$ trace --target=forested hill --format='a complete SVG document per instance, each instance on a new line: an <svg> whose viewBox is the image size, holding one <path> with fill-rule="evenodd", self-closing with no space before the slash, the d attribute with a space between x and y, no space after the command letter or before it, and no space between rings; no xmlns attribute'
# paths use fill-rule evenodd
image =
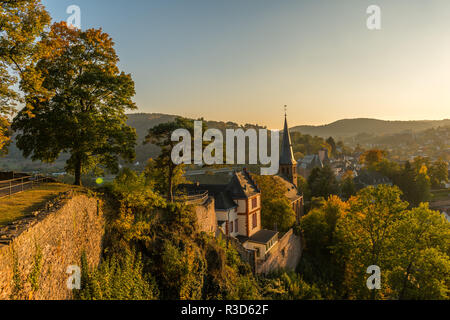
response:
<svg viewBox="0 0 450 320"><path fill-rule="evenodd" d="M129 114L127 124L136 129L138 139L136 149L136 162L142 165L150 158L158 156L159 152L159 148L151 144L143 145L144 140L148 133L149 129L159 124L173 121L178 116L158 113L138 113L136 114ZM53 165L44 164L39 161L33 162L29 159L24 158L21 151L15 145L13 136L13 142L9 148L9 153L4 157L0 159L0 170L9 171L24 171L28 172L37 171L63 171L67 158L64 154ZM262 127L257 125L249 124L242 125L232 122L209 121L205 120L207 127L218 129L223 131L228 128L232 129L243 128L253 128L257 129Z"/></svg>
<svg viewBox="0 0 450 320"><path fill-rule="evenodd" d="M293 127L290 131L297 131L303 134L308 134L313 136L343 138L351 137L363 133L379 135L400 133L406 131L418 132L437 127L450 126L450 119L431 121L387 121L372 119L361 119L346 119L337 121L330 124L319 126L310 126L306 125Z"/></svg>
<svg viewBox="0 0 450 320"><path fill-rule="evenodd" d="M325 141L319 138L312 138L315 136L327 138L331 136L337 141L342 138L351 137L361 133L369 133L377 135L397 133L410 130L415 132L446 125L450 125L450 120L434 121L385 121L370 119L355 119L351 120L341 120L325 126L298 126L291 129L292 136L294 144L300 144L297 148L294 145L294 151L306 154L315 153L319 149L324 147ZM136 114L129 114L127 123L137 131L138 138L136 150L136 161L142 165L150 158L156 157L159 153L159 148L152 144L142 145L149 129L156 125L172 121L178 116L158 113L138 113ZM0 170L28 171L41 171L45 168L51 171L61 171L64 169L66 157L62 156L54 165L44 165L39 162L33 162L22 157L22 153L15 146L13 137L13 142L9 149L9 153L6 157L0 158ZM261 126L250 124L241 125L233 122L210 121L205 120L208 128L215 128L223 131L227 128L261 128ZM297 131L303 135L298 136L293 133ZM302 136L309 134L313 137Z"/></svg>
<svg viewBox="0 0 450 320"><path fill-rule="evenodd" d="M153 127L162 123L173 121L178 116L174 115L171 115L155 113L141 113L137 114L129 114L127 124L134 128L135 128L138 136L138 140L136 150L136 158L141 164L151 158L156 157L159 153L159 148L154 145L143 145L143 142L148 133L148 130ZM241 127L245 129L250 128L262 128L261 126L250 124L240 125L233 122L212 121L204 120L208 128L218 129L224 132L225 129L236 129Z"/></svg>

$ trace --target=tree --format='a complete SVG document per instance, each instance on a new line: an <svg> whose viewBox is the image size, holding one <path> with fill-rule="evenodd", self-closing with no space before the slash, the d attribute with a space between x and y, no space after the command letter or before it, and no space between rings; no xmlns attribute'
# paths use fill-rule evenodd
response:
<svg viewBox="0 0 450 320"><path fill-rule="evenodd" d="M392 251L391 255L393 259L390 270L385 274L393 291L393 298L400 299L450 299L450 259L448 255L450 248L450 225L440 213L429 209L427 204L423 204L418 207L406 212L403 218L396 225L390 246Z"/></svg>
<svg viewBox="0 0 450 320"><path fill-rule="evenodd" d="M285 187L284 182L280 182L276 177L270 176L265 176L253 175L261 191L261 218L264 228L271 229L277 228L280 231L287 231L296 223L296 215L288 199L285 194Z"/></svg>
<svg viewBox="0 0 450 320"><path fill-rule="evenodd" d="M416 190L415 177L416 176L414 170L409 161L408 160L400 171L394 178L394 182L402 191L404 200L405 200L412 204L415 200L416 194L417 194Z"/></svg>
<svg viewBox="0 0 450 320"><path fill-rule="evenodd" d="M332 156L336 156L337 152L337 146L335 140L334 141L333 137L329 137L326 141L326 142L331 148L331 154Z"/></svg>
<svg viewBox="0 0 450 320"><path fill-rule="evenodd" d="M17 103L21 101L19 94L15 91L13 87L17 82L17 73L21 76L25 68L29 65L36 59L38 52L38 47L36 43L37 38L41 36L50 22L50 18L40 0L10 0L8 1L0 1L0 111L0 154L6 152L6 148L10 141L10 134L9 129L10 123L9 118L15 110Z"/></svg>
<svg viewBox="0 0 450 320"><path fill-rule="evenodd" d="M303 195L305 199L310 199L310 192L307 180L302 176L300 174L298 177L298 191Z"/></svg>
<svg viewBox="0 0 450 320"><path fill-rule="evenodd" d="M125 251L120 254L114 253L103 259L97 269L91 271L85 254L82 255L81 263L82 273L82 286L81 290L76 290L74 294L76 299L83 300L153 300L157 299L159 294L155 279L149 273L145 274L141 253L137 254L133 252Z"/></svg>
<svg viewBox="0 0 450 320"><path fill-rule="evenodd" d="M425 166L426 168L430 168L431 166L431 162L429 158L427 157L417 156L419 157L415 157L413 162L412 164L415 171L417 173Z"/></svg>
<svg viewBox="0 0 450 320"><path fill-rule="evenodd" d="M147 179L154 182L155 187L157 191L161 194L167 194L167 190L169 190L169 179L166 178L169 176L169 166L163 167L160 166L157 161L153 159L149 159L145 168L144 173ZM189 182L184 176L185 170L185 165L182 164L175 167L173 171L171 180L172 182L172 189L176 189L178 185Z"/></svg>
<svg viewBox="0 0 450 320"><path fill-rule="evenodd" d="M160 147L160 154L157 159L154 160L154 163L151 163L151 167L155 167L160 170L167 184L166 191L168 201L173 202L173 191L176 186L175 178L177 175L177 169L181 167L172 161L172 150L179 141L172 141L171 137L173 132L178 129L186 129L190 134L192 140L194 133L194 126L193 121L185 118L177 117L174 121L160 124L149 129L148 134L145 139L144 144L152 143Z"/></svg>
<svg viewBox="0 0 450 320"><path fill-rule="evenodd" d="M356 195L356 188L354 182L353 171L349 171L344 174L341 184L341 193L343 198L347 200L352 196Z"/></svg>
<svg viewBox="0 0 450 320"><path fill-rule="evenodd" d="M430 179L428 175L428 170L426 166L422 165L417 175L415 180L416 184L416 192L417 192L414 200L413 203L414 206L418 206L420 203L425 202L429 200L431 195L430 191L431 187L431 183Z"/></svg>
<svg viewBox="0 0 450 320"><path fill-rule="evenodd" d="M383 298L388 291L388 287L376 292L367 290L365 279L367 268L372 265L378 265L383 271L390 266L391 253L390 246L393 235L395 223L400 220L408 204L400 199L401 193L398 188L384 185L376 187L369 187L361 190L356 196L349 200L350 212L337 221L336 236L338 240L333 248L333 253L337 255L338 260L345 261L346 269L344 282L349 292L350 297L367 299L376 297Z"/></svg>
<svg viewBox="0 0 450 320"><path fill-rule="evenodd" d="M263 293L266 298L277 300L321 300L320 290L314 285L310 285L304 281L300 275L289 271L289 273L280 271L269 275L260 279L261 285L264 291Z"/></svg>
<svg viewBox="0 0 450 320"><path fill-rule="evenodd" d="M295 224L296 220L296 215L287 199L282 199L278 198L267 202L262 210L262 219L264 226L271 229L274 228L279 231L286 232Z"/></svg>
<svg viewBox="0 0 450 320"><path fill-rule="evenodd" d="M54 162L62 152L71 154L66 163L66 170L75 174L75 185L81 185L81 174L93 170L101 171L105 168L117 173L119 156L127 160L133 160L136 137L136 131L127 125L125 111L137 108L131 98L135 95L134 84L131 75L120 72L117 66L118 58L113 46L113 42L109 35L99 30L91 29L84 31L69 28L62 22L52 26L50 33L43 37L40 44L46 53L36 64L26 70L26 79L21 81L21 88L26 94L26 106L13 120L13 130L21 130L17 137L17 145L26 157L47 162Z"/></svg>
<svg viewBox="0 0 450 320"><path fill-rule="evenodd" d="M440 159L433 163L429 169L429 173L431 181L432 186L436 188L440 187L441 183L445 183L449 181L448 172L448 166L446 162L444 160Z"/></svg>
<svg viewBox="0 0 450 320"><path fill-rule="evenodd" d="M374 168L374 166L380 162L381 162L385 155L385 151L377 149L371 149L373 150L369 150L362 154L360 158L360 162L369 168Z"/></svg>
<svg viewBox="0 0 450 320"><path fill-rule="evenodd" d="M327 198L331 195L336 195L339 191L339 185L335 176L332 170L329 166L326 166L322 168L315 167L308 178L308 184L310 192L311 197L322 197Z"/></svg>
<svg viewBox="0 0 450 320"><path fill-rule="evenodd" d="M348 211L348 204L342 201L336 196L332 196L325 201L322 207L313 209L300 220L300 227L303 236L305 248L299 266L299 271L309 283L314 283L320 286L323 292L323 296L329 298L337 298L336 293L329 292L330 288L340 291L343 279L344 270L342 264L342 260L338 261L331 251L336 242L335 233L336 226L338 222Z"/></svg>
<svg viewBox="0 0 450 320"><path fill-rule="evenodd" d="M408 204L400 199L401 193L397 187L382 185L377 187L370 187L363 189L348 201L343 203L338 197L331 197L322 205L314 209L300 220L300 224L305 246L298 270L306 282L318 285L324 298L331 299L450 299L450 225L440 213L429 209L427 203L407 211ZM367 268L372 265L378 265L382 272L381 290L369 290L366 285L368 277Z"/></svg>

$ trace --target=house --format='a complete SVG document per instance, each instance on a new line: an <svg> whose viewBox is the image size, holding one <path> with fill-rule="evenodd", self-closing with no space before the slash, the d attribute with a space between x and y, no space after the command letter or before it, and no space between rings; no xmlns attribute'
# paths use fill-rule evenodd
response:
<svg viewBox="0 0 450 320"><path fill-rule="evenodd" d="M309 177L313 169L317 167L319 168L323 168L325 166L324 165L320 159L319 155L307 155L302 159L300 160L297 167L298 169L299 174L305 178L306 180Z"/></svg>
<svg viewBox="0 0 450 320"><path fill-rule="evenodd" d="M330 160L328 156L329 151L327 151L329 150L325 148L320 150L319 149L318 155L321 162L324 166L329 165L331 161Z"/></svg>
<svg viewBox="0 0 450 320"><path fill-rule="evenodd" d="M231 175L226 174L218 174L215 183L205 184L200 183L203 177L199 176L188 176L194 184L186 184L179 186L187 193L199 193L207 191L215 200L215 210L218 227L221 227L226 235L238 239L244 248L255 251L257 259L264 259L273 247L278 242L278 232L270 230L264 230L261 226L261 192L249 173L245 169L241 172L232 172ZM223 180L229 180L226 184Z"/></svg>
<svg viewBox="0 0 450 320"><path fill-rule="evenodd" d="M377 172L374 172L366 170L362 170L354 180L356 188L361 189L370 186L376 186L385 184L386 185L392 185L392 181L390 181L390 179L383 175Z"/></svg>
<svg viewBox="0 0 450 320"><path fill-rule="evenodd" d="M193 183L178 186L184 194L206 194L214 199L214 211L212 215L217 221L217 227L235 244L238 251L245 261L249 262L256 273L267 273L281 268L295 270L300 258L302 249L300 237L296 236L292 229L282 235L276 230L266 230L262 228L261 213L261 192L250 173L245 169L241 171L207 170L186 174L185 177ZM285 195L289 200L299 220L303 213L303 196L298 192L297 183L297 163L293 156L290 134L287 125L287 117L285 117L285 126L282 149L280 156L280 173L275 178L286 190Z"/></svg>

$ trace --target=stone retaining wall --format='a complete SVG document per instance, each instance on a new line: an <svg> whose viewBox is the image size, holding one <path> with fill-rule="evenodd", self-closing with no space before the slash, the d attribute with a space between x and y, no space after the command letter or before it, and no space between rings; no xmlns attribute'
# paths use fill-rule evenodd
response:
<svg viewBox="0 0 450 320"><path fill-rule="evenodd" d="M270 251L265 260L257 262L256 269L256 273L261 273L266 274L279 269L283 269L288 270L295 271L301 257L302 251L301 239L293 233L293 228L280 239Z"/></svg>
<svg viewBox="0 0 450 320"><path fill-rule="evenodd" d="M46 209L37 213L35 217L27 218L0 229L0 300L14 299L55 300L72 299L72 292L67 287L66 283L69 276L66 272L68 267L72 265L80 265L81 256L84 251L91 267L97 266L100 260L104 230L104 221L100 203L97 199L86 195L76 195L71 192L47 205Z"/></svg>

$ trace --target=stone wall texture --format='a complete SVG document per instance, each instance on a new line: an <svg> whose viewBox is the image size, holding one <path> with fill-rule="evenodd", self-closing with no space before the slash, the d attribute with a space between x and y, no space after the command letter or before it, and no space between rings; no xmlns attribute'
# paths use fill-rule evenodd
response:
<svg viewBox="0 0 450 320"><path fill-rule="evenodd" d="M215 205L214 198L210 197L203 204L195 206L195 211L196 213L198 226L200 231L202 232L215 234L217 227L217 220L215 210Z"/></svg>
<svg viewBox="0 0 450 320"><path fill-rule="evenodd" d="M293 233L293 229L292 229L286 233L269 252L265 260L257 262L256 269L256 273L266 274L279 269L291 270L294 271L299 263L301 257L302 251L301 239Z"/></svg>
<svg viewBox="0 0 450 320"><path fill-rule="evenodd" d="M68 267L72 265L80 265L81 256L84 251L88 262L91 267L97 266L100 260L102 249L102 241L104 234L104 220L101 208L100 202L95 198L84 195L70 193L56 203L49 206L35 217L29 218L23 229L23 222L8 227L12 234L9 242L0 242L0 300L16 299L27 300L63 300L72 298L72 291L67 288L67 281L70 275L66 273ZM23 230L18 230L21 223ZM2 238L6 238L4 233Z"/></svg>

